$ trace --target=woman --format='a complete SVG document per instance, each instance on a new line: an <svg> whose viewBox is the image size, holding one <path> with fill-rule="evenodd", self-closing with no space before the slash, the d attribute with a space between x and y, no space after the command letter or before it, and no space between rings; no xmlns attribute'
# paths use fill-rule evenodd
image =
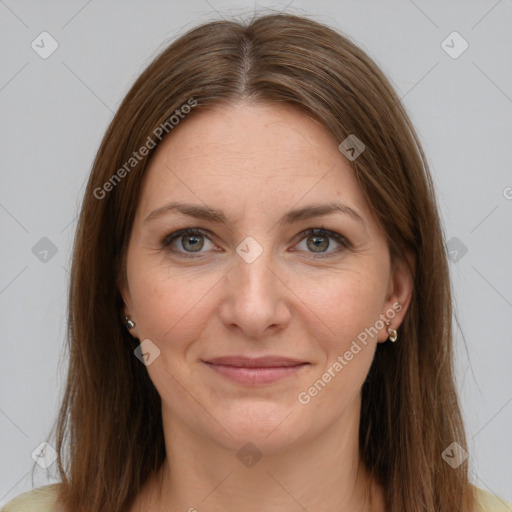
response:
<svg viewBox="0 0 512 512"><path fill-rule="evenodd" d="M57 426L58 461L62 483L32 492L4 507L6 512L25 510L29 501L38 510L82 511L245 510L373 511L505 511L503 502L469 485L465 437L452 373L451 298L444 243L428 167L415 131L389 82L371 59L346 38L309 19L280 14L256 18L248 26L224 20L200 26L174 42L145 70L124 99L102 142L87 186L76 237L71 281L69 323L70 363L67 387Z"/></svg>

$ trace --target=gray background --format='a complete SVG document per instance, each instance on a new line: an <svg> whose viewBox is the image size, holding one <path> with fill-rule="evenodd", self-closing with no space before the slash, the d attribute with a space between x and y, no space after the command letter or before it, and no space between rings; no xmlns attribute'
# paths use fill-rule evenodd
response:
<svg viewBox="0 0 512 512"><path fill-rule="evenodd" d="M65 361L60 358L65 336L66 297L71 242L84 185L100 140L118 104L142 69L170 39L201 22L264 8L282 10L287 2L232 2L220 0L189 0L185 4L168 1L30 1L0 0L0 127L1 153L0 222L1 226L0 329L2 343L0 413L0 505L31 487L32 451L49 436L64 380ZM511 314L512 310L512 227L511 121L512 117L511 1L374 1L296 0L287 10L307 14L348 34L370 54L384 70L400 94L422 139L433 173L452 259L451 268L460 328L456 330L457 374L468 432L470 460L474 483L512 501L512 394L510 372L512 360ZM440 44L455 30L470 44L467 50L455 59ZM60 46L45 60L30 47L33 40L41 46L41 32L48 31ZM48 472L38 469L34 485L43 485L55 478L55 463ZM447 41L452 53L462 49L462 40Z"/></svg>

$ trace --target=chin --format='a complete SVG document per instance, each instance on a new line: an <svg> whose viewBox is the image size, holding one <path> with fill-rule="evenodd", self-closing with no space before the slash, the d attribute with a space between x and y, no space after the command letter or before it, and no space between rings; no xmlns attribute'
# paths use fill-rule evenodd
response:
<svg viewBox="0 0 512 512"><path fill-rule="evenodd" d="M222 418L221 424L225 429L221 429L221 438L216 440L227 448L238 452L240 448L250 443L266 454L275 453L287 447L304 434L303 430L307 423L299 418L299 410L279 403L271 403L262 401L246 400L232 405L224 410L219 408L213 416Z"/></svg>

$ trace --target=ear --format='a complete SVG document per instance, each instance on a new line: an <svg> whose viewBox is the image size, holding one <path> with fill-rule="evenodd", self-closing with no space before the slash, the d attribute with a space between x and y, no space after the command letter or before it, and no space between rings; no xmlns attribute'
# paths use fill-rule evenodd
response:
<svg viewBox="0 0 512 512"><path fill-rule="evenodd" d="M392 261L390 275L386 297L381 317L389 322L389 326L385 325L383 329L379 332L378 339L379 342L384 342L388 339L389 335L387 331L388 327L397 330L402 323L411 301L414 285L414 276L415 266L414 257L411 252L407 252L404 259Z"/></svg>

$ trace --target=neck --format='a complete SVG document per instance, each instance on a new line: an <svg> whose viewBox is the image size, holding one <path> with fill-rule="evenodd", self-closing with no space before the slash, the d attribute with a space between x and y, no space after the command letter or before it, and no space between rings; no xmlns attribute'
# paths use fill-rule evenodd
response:
<svg viewBox="0 0 512 512"><path fill-rule="evenodd" d="M342 417L319 436L312 439L293 442L283 449L265 454L253 465L255 459L244 459L249 468L238 458L236 453L195 434L164 411L164 427L167 457L160 472L151 485L143 510L175 510L219 512L242 510L253 512L288 512L293 509L313 510L317 512L381 512L385 510L382 490L376 482L371 482L369 476L360 459L358 447L359 412L360 402L356 402L354 410Z"/></svg>

